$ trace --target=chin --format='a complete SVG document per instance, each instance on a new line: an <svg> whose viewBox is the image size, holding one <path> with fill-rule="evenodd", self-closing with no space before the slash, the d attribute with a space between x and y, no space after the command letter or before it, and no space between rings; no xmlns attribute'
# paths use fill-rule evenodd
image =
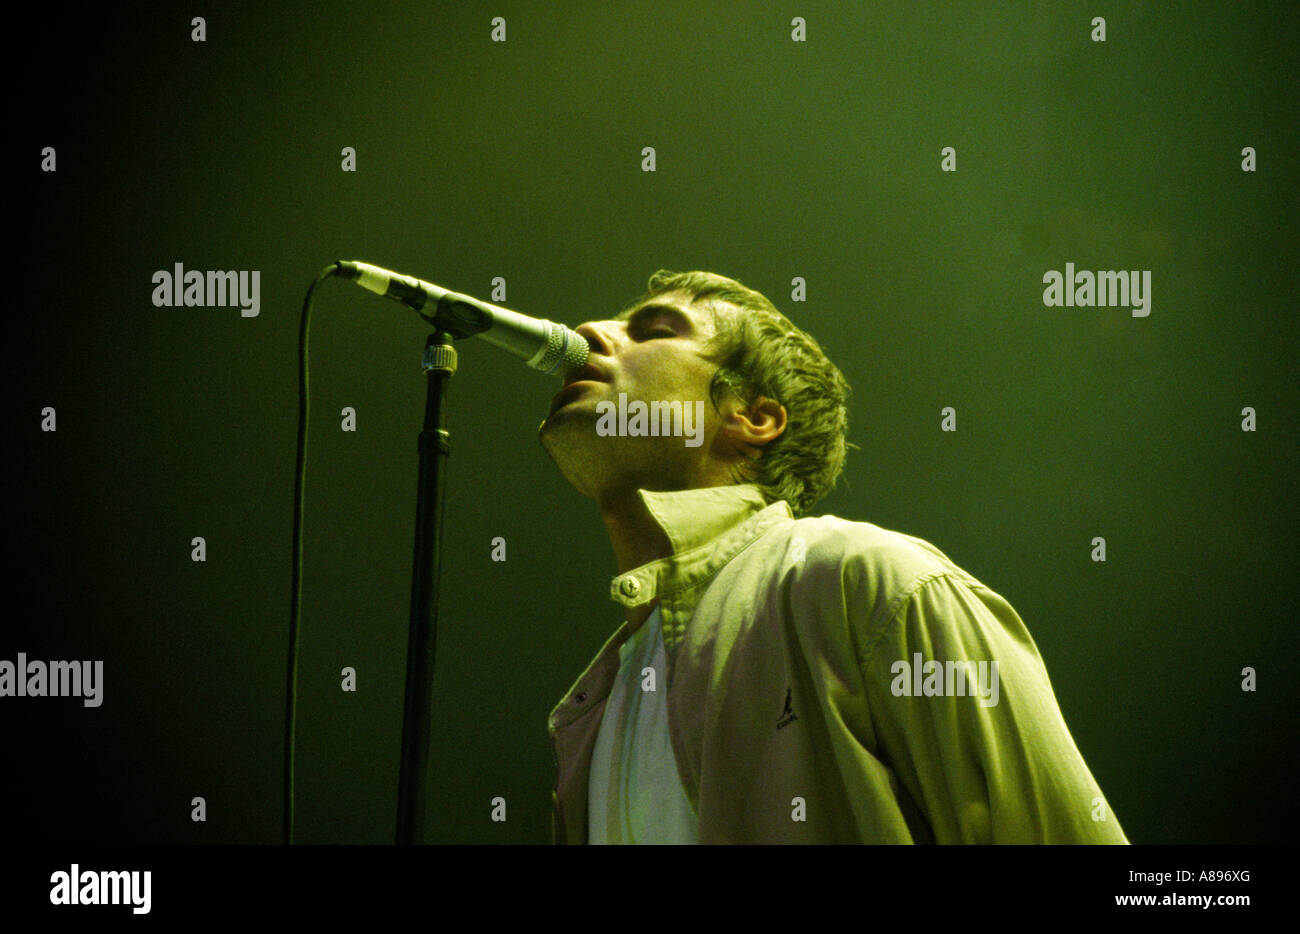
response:
<svg viewBox="0 0 1300 934"><path fill-rule="evenodd" d="M572 407L563 407L543 420L538 427L538 437L550 455L558 461L565 457L582 456L591 456L585 452L590 451L590 439L595 439L594 418L579 411Z"/></svg>
<svg viewBox="0 0 1300 934"><path fill-rule="evenodd" d="M586 431L594 436L595 432L596 416L593 406L589 405L584 406L575 400L563 406L551 413L544 419L539 427L539 433L562 429L571 430L575 428Z"/></svg>
<svg viewBox="0 0 1300 934"><path fill-rule="evenodd" d="M608 467L602 459L602 452L590 441L595 440L604 441L608 439L596 438L590 425L584 430L580 419L558 419L551 417L539 425L538 438L541 445L562 476L582 495L594 498L591 490Z"/></svg>

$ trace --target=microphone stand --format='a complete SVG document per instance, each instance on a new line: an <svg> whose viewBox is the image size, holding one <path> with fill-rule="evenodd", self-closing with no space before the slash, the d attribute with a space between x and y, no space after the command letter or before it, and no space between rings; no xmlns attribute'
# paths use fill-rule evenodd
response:
<svg viewBox="0 0 1300 934"><path fill-rule="evenodd" d="M396 838L397 844L419 844L425 841L425 819L428 796L432 685L435 655L442 542L442 521L445 485L445 462L450 452L449 435L443 426L443 393L458 364L448 327L456 328L440 316L433 318L421 315L438 329L426 339L422 364L427 376L427 393L423 428L418 439L419 463L414 550Z"/></svg>
<svg viewBox="0 0 1300 934"><path fill-rule="evenodd" d="M378 274L390 277L384 294L408 305L435 330L427 337L422 364L428 378L424 425L419 437L419 473L400 774L396 840L398 844L424 843L428 781L432 696L442 544L442 520L445 483L444 464L450 453L449 436L443 425L443 391L457 367L457 355L451 341L486 332L492 327L492 313L464 296L444 291L437 300L434 316L422 311L434 288L378 270ZM582 365L588 351L584 338L551 322L533 321L499 308L496 312L545 330L528 337L517 335L499 345L519 354L521 341L532 357L528 364L549 373L562 364L571 369ZM541 351L529 345L542 335L546 341ZM363 264L339 264L340 270L355 269Z"/></svg>

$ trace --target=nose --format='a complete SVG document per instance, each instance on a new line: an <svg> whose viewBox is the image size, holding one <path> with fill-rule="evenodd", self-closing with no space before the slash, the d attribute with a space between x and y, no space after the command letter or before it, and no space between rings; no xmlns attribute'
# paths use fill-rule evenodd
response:
<svg viewBox="0 0 1300 934"><path fill-rule="evenodd" d="M589 321L578 326L575 331L587 340L591 353L607 356L614 356L616 344L612 330L618 323L611 321L601 321L593 322Z"/></svg>

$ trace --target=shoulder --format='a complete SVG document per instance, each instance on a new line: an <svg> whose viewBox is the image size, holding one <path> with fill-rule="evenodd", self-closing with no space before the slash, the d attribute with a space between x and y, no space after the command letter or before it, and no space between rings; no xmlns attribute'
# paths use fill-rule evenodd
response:
<svg viewBox="0 0 1300 934"><path fill-rule="evenodd" d="M971 586L984 586L933 544L922 538L862 521L852 521L831 515L788 520L768 530L760 542L770 564L781 569L778 576L795 591L838 589L842 599L868 600L876 613L884 613L929 581L941 577L949 577Z"/></svg>
<svg viewBox="0 0 1300 934"><path fill-rule="evenodd" d="M794 519L780 530L792 551L802 551L806 565L856 569L876 574L888 574L905 583L923 577L948 574L966 577L970 576L936 546L923 538L862 521L852 521L831 515Z"/></svg>

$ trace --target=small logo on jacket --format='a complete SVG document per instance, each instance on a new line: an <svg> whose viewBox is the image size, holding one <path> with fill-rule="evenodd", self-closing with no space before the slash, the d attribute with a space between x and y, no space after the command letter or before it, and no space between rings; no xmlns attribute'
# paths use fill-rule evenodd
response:
<svg viewBox="0 0 1300 934"><path fill-rule="evenodd" d="M791 694L791 689L787 686L787 690L784 708L781 715L778 719L777 727L778 731L798 719L797 715L792 711Z"/></svg>

